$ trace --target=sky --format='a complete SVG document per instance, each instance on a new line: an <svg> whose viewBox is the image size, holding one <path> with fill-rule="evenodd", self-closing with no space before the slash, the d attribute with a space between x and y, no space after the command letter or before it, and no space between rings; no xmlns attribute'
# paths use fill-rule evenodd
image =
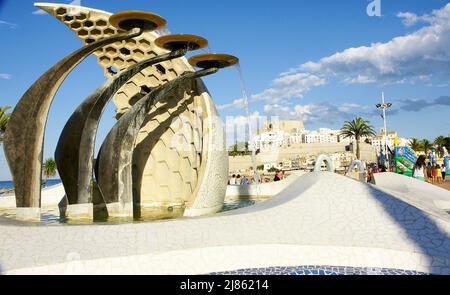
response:
<svg viewBox="0 0 450 295"><path fill-rule="evenodd" d="M168 27L172 33L188 33L202 36L209 40L209 46L212 52L232 54L239 57L249 99L250 114L257 116L304 120L307 130L323 127L339 129L344 121L359 116L367 118L378 131L384 125L376 106L384 90L386 100L394 105L388 112L388 129L397 131L401 137L427 138L431 140L440 135L449 135L450 128L450 2L442 0L309 0L232 0L222 1L200 0L191 1L181 0L80 0L82 6L114 12L125 10L145 10L161 14L168 22ZM51 16L37 12L32 0L0 0L0 38L1 42L0 69L0 105L14 105L32 83L50 67L65 56L83 45L69 29ZM67 119L82 100L106 80L94 57L89 57L70 74L56 95L48 118L44 148L44 158L53 156L58 137ZM235 68L228 68L204 79L222 118L233 116L238 119L245 115L239 77ZM101 142L114 123L114 106L111 101L101 121L97 142ZM10 176L2 149L0 149L0 180L9 180ZM369 16L367 7L377 2L375 8ZM73 1L53 1L68 4Z"/></svg>

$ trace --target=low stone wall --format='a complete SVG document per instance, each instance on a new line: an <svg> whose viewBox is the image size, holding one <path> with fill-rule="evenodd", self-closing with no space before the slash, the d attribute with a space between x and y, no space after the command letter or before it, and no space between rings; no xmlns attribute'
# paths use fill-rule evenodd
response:
<svg viewBox="0 0 450 295"><path fill-rule="evenodd" d="M281 148L273 152L269 153L262 152L256 156L257 165L273 162L279 162L304 155L316 155L325 154L342 153L346 152L345 148L350 144L346 143L325 143L323 144L297 144L287 148ZM252 167L252 163L251 156L237 156L235 157L229 156L229 167L230 171L237 171L241 169L248 169ZM377 160L372 145L363 142L360 143L361 155L362 160L369 163Z"/></svg>
<svg viewBox="0 0 450 295"><path fill-rule="evenodd" d="M228 185L225 199L228 200L251 199L258 198L269 198L274 196L278 194L285 189L294 182L299 177L305 174L307 172L295 171L285 179L280 181L267 183L263 183L258 185L254 184L248 185Z"/></svg>

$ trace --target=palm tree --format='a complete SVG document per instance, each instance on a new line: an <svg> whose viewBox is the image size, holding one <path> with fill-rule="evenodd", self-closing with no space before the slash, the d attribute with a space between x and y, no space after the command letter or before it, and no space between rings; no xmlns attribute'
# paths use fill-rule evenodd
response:
<svg viewBox="0 0 450 295"><path fill-rule="evenodd" d="M56 163L54 159L53 158L49 158L45 160L44 165L44 174L46 178L48 178L52 177L56 175L56 169L57 171L56 164Z"/></svg>
<svg viewBox="0 0 450 295"><path fill-rule="evenodd" d="M341 134L345 138L356 138L356 155L359 160L360 158L360 141L361 137L375 136L375 131L373 127L368 120L365 120L360 117L358 117L351 121L345 121L343 126L341 129Z"/></svg>
<svg viewBox="0 0 450 295"><path fill-rule="evenodd" d="M445 144L444 144L447 150L450 150L450 137L446 137L445 140Z"/></svg>
<svg viewBox="0 0 450 295"><path fill-rule="evenodd" d="M7 124L11 115L10 113L6 115L6 111L12 107L8 106L3 106L5 107L0 107L0 142L4 141L3 140L3 136L6 130Z"/></svg>
<svg viewBox="0 0 450 295"><path fill-rule="evenodd" d="M425 153L426 154L427 154L429 150L430 151L432 147L433 147L431 142L429 140L425 139L424 138L421 142L422 149Z"/></svg>
<svg viewBox="0 0 450 295"><path fill-rule="evenodd" d="M439 156L442 156L442 146L443 148L446 144L446 138L443 136L439 136L434 140L434 144L438 146L438 150Z"/></svg>
<svg viewBox="0 0 450 295"><path fill-rule="evenodd" d="M409 147L414 151L416 151L414 152L420 151L421 147L421 141L415 138L412 138L409 143Z"/></svg>

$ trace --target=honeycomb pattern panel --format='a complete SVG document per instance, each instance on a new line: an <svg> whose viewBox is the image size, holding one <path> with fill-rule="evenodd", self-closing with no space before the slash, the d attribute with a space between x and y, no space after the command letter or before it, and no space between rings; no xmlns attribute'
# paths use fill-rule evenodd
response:
<svg viewBox="0 0 450 295"><path fill-rule="evenodd" d="M178 204L184 204L193 194L198 182L201 159L201 140L194 134L201 134L201 123L196 116L194 111L196 98L186 92L175 95L184 98L173 104L173 97L167 97L160 101L158 109L153 109L149 114L150 119L141 130L137 142L137 149L151 150L150 156L147 161L136 160L136 164L143 173L147 185L142 185L140 198L142 204L152 204L156 203L169 205ZM156 184L165 189L155 190L148 187L149 183ZM170 199L170 204L166 202Z"/></svg>

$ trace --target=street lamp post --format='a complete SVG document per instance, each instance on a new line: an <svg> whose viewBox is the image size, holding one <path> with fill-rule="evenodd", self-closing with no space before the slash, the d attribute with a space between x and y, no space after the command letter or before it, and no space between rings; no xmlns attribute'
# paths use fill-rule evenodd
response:
<svg viewBox="0 0 450 295"><path fill-rule="evenodd" d="M386 111L388 109L392 106L392 103L385 103L384 94L384 92L382 92L382 102L381 104L377 104L376 106L378 109L382 109L383 114L382 115L384 123L384 130L385 146L385 150L387 162L387 169L389 172L390 165L389 161L388 144L387 128Z"/></svg>

